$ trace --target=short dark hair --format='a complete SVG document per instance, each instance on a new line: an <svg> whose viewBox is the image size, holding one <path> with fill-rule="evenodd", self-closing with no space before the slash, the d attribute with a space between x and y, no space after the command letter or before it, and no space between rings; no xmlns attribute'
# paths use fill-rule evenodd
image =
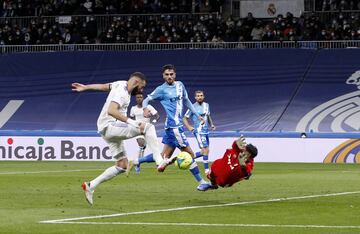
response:
<svg viewBox="0 0 360 234"><path fill-rule="evenodd" d="M176 71L176 69L174 65L172 64L167 64L163 66L162 69L162 73L166 71L164 70L174 70L175 73Z"/></svg>
<svg viewBox="0 0 360 234"><path fill-rule="evenodd" d="M131 74L129 78L133 77L137 77L141 79L142 80L146 81L146 76L141 72L135 72Z"/></svg>
<svg viewBox="0 0 360 234"><path fill-rule="evenodd" d="M257 148L253 145L251 144L247 144L246 147L246 151L247 151L251 154L252 158L255 158L257 156L258 152Z"/></svg>

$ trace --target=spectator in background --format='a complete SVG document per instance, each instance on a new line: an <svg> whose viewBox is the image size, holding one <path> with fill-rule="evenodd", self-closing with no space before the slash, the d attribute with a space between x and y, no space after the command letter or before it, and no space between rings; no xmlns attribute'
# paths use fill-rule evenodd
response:
<svg viewBox="0 0 360 234"><path fill-rule="evenodd" d="M275 36L273 31L269 30L267 30L262 38L263 41L271 41L275 40Z"/></svg>
<svg viewBox="0 0 360 234"><path fill-rule="evenodd" d="M89 40L94 40L97 35L98 30L96 21L95 20L94 16L90 16L92 17L89 17L89 21L86 22L85 25L86 23L85 30L85 37L86 35Z"/></svg>
<svg viewBox="0 0 360 234"><path fill-rule="evenodd" d="M250 11L245 19L235 19L231 17L224 19L219 14L217 18L213 15L189 16L178 15L132 16L116 16L106 27L99 29L94 16L81 17L73 16L73 20L68 24L62 24L54 23L53 18L33 19L29 25L16 25L7 20L0 25L1 35L0 39L5 44L39 44L50 43L54 44L63 43L153 43L193 42L203 42L216 43L220 41L230 42L243 41L256 41L263 40L267 41L306 40L357 40L359 36L360 23L358 14L350 14L340 13L334 16L331 21L320 21L319 17L314 14L307 14L296 19L289 11L284 16L280 14L270 21L265 20L260 24L258 19L254 18ZM172 11L181 11L189 7L189 0L175 1L147 0L115 1L93 0L84 0L80 1L70 0L59 1L55 0L44 1L15 1L7 0L2 3L2 14L8 15L25 14L32 12L37 15L56 14L71 14L77 11L81 11L85 14L96 13L124 13L134 7L137 12ZM199 1L200 6L212 6L215 1L207 0ZM355 4L359 1L350 1L350 6ZM320 34L325 30L325 35Z"/></svg>
<svg viewBox="0 0 360 234"><path fill-rule="evenodd" d="M354 10L359 10L360 8L360 4L359 0L316 0L316 10L327 11L333 11Z"/></svg>
<svg viewBox="0 0 360 234"><path fill-rule="evenodd" d="M256 20L251 12L249 12L246 18L243 21L244 33L243 37L244 35L245 40L250 41L251 39L251 37L250 37L252 29L254 28L256 24Z"/></svg>
<svg viewBox="0 0 360 234"><path fill-rule="evenodd" d="M250 35L253 42L254 41L261 41L264 34L264 29L263 29L261 21L257 21L256 25L255 26L252 30Z"/></svg>
<svg viewBox="0 0 360 234"><path fill-rule="evenodd" d="M101 14L135 14L158 13L192 13L192 0L131 0L125 1L103 0L55 0L41 1L19 0L3 0L1 5L0 12L2 17L25 16L43 16L66 15ZM221 7L224 3L224 0L196 0L197 9L196 12L219 12Z"/></svg>

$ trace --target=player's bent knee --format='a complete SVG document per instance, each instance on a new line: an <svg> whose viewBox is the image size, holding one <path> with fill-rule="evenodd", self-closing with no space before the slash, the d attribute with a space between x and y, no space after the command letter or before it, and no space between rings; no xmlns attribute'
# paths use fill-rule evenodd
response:
<svg viewBox="0 0 360 234"><path fill-rule="evenodd" d="M117 163L115 163L117 167L122 167L120 168L126 169L127 167L128 161L126 157L123 158L119 160L115 162Z"/></svg>

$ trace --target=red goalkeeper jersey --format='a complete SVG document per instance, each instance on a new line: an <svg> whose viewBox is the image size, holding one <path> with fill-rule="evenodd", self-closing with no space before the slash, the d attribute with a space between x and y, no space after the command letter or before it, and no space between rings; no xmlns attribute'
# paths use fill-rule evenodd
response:
<svg viewBox="0 0 360 234"><path fill-rule="evenodd" d="M230 187L235 183L241 180L253 171L254 161L251 157L246 162L246 168L241 168L239 161L238 156L241 150L233 144L233 149L227 149L223 157L214 161L211 166L211 175L210 173L211 180L221 187Z"/></svg>

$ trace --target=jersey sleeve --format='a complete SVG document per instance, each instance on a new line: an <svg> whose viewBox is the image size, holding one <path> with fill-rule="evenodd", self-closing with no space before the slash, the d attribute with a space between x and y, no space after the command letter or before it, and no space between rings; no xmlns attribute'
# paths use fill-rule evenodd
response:
<svg viewBox="0 0 360 234"><path fill-rule="evenodd" d="M129 116L132 118L136 117L135 116L134 111L134 107L131 107Z"/></svg>
<svg viewBox="0 0 360 234"><path fill-rule="evenodd" d="M245 167L248 174L250 174L252 172L254 165L254 161L253 160L249 160L246 164L246 167Z"/></svg>
<svg viewBox="0 0 360 234"><path fill-rule="evenodd" d="M156 109L151 105L148 105L147 108L151 111L149 112L153 115L156 115L158 113Z"/></svg>
<svg viewBox="0 0 360 234"><path fill-rule="evenodd" d="M143 108L147 108L150 101L155 100L159 100L160 102L163 98L162 86L158 86L157 88L144 99L142 103Z"/></svg>
<svg viewBox="0 0 360 234"><path fill-rule="evenodd" d="M184 85L183 84L182 82L181 84L183 88L183 97L184 103L189 109L192 113L194 115L198 117L199 117L199 115L196 111L193 105L188 97L188 95Z"/></svg>
<svg viewBox="0 0 360 234"><path fill-rule="evenodd" d="M184 116L187 118L191 118L192 113L190 109L188 109L185 114Z"/></svg>
<svg viewBox="0 0 360 234"><path fill-rule="evenodd" d="M163 95L163 91L161 86L158 87L151 93L146 97L149 98L151 100L162 100Z"/></svg>
<svg viewBox="0 0 360 234"><path fill-rule="evenodd" d="M180 82L183 89L183 98L185 99L189 99L188 96L188 94L184 84L180 81L178 82Z"/></svg>
<svg viewBox="0 0 360 234"><path fill-rule="evenodd" d="M116 82L113 82L111 86L112 86L112 88L110 92L114 92L114 95L111 100L112 102L116 102L117 103L121 106L123 106L126 102L127 99L126 94L127 96L126 92L123 92L123 91L120 84Z"/></svg>

